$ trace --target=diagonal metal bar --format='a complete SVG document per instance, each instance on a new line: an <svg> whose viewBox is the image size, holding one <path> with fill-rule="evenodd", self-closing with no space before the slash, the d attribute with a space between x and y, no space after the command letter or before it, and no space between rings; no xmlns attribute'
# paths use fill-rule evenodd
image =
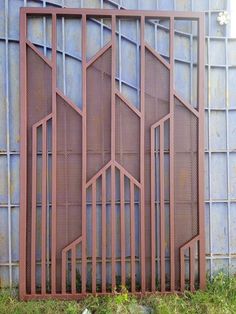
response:
<svg viewBox="0 0 236 314"><path fill-rule="evenodd" d="M111 48L112 44L111 42L108 42L105 46L98 51L89 61L88 60L86 66L87 68L89 67L98 59L109 49Z"/></svg>
<svg viewBox="0 0 236 314"><path fill-rule="evenodd" d="M170 64L157 52L147 43L145 43L145 48L157 58L164 66L170 70L171 68Z"/></svg>

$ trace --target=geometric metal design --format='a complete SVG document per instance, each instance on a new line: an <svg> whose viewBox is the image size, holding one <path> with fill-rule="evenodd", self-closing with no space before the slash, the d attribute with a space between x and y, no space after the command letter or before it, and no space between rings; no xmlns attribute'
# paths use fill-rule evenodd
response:
<svg viewBox="0 0 236 314"><path fill-rule="evenodd" d="M133 293L182 291L187 288L191 290L205 287L204 206L204 152L203 147L204 103L204 14L196 13L86 9L22 8L21 13L20 31L21 127L21 179L20 250L20 298L25 299L54 297L58 298L77 299L90 293L107 294L124 284ZM57 87L57 20L58 16L77 17L82 21L82 109L77 105ZM198 57L197 110L174 90L174 19L194 20L198 22ZM117 89L116 80L117 45L116 40L116 23L119 18L140 19L140 107L136 106ZM52 19L52 53L50 59L42 54L27 38L27 15L47 16ZM168 61L145 42L145 21L147 19L168 18L170 27L169 54ZM87 18L111 18L111 40L87 61L86 38Z"/></svg>

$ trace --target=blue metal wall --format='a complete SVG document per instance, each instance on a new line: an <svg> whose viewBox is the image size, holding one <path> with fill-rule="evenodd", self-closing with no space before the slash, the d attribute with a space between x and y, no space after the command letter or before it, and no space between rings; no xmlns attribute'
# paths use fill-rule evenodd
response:
<svg viewBox="0 0 236 314"><path fill-rule="evenodd" d="M34 0L0 0L0 167L0 286L18 285L19 271L19 227L19 191L19 62L19 7L24 6L43 6L90 7L144 9L193 11L206 11L206 71L205 98L206 125L205 138L206 174L205 190L206 212L206 258L208 271L212 274L220 270L236 274L236 100L236 39L230 38L230 23L226 26L220 26L217 21L218 13L223 10L230 10L229 0L197 0L123 0L118 1L100 0ZM194 80L194 42L190 36L176 37L176 88L184 97L188 98L189 88L186 82ZM68 79L79 86L79 82L73 81L73 74L74 64L67 55L73 55L73 43L78 40L69 33L65 24L62 30L69 38L70 46L62 39L61 44L61 68L59 73L64 73L58 83L62 90L79 104L81 100L79 90L65 84ZM135 75L136 68L124 63L120 68L119 77L120 88L135 102L138 91L138 79ZM29 36L31 40L41 45L45 53L51 53L45 33L47 22L34 20L31 25ZM96 40L91 47L91 54L95 44L99 45L104 34L98 33ZM134 28L124 28L125 32L132 38ZM165 55L165 39L158 48ZM185 53L189 48L192 53Z"/></svg>

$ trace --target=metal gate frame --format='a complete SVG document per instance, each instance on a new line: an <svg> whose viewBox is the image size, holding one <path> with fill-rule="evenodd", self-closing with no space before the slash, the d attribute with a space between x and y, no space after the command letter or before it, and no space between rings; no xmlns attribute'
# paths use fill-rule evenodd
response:
<svg viewBox="0 0 236 314"><path fill-rule="evenodd" d="M25 300L35 298L56 298L77 299L88 294L86 287L86 188L91 185L93 189L93 196L96 191L96 179L103 174L110 166L113 179L111 185L112 196L111 205L114 209L114 193L115 185L114 178L115 168L119 169L122 179L125 175L131 180L131 198L134 199L134 186L138 187L140 191L141 216L140 225L141 292L135 289L135 253L131 257L131 292L136 294L152 292L156 292L155 279L156 270L155 261L155 221L151 218L151 289L146 290L146 272L145 265L146 261L145 242L146 233L145 218L145 178L144 157L145 71L145 49L150 50L155 57L170 71L170 86L169 90L170 100L169 113L151 127L151 138L153 139L155 128L160 127L160 134L163 134L164 122L170 120L170 182L174 182L174 96L197 118L198 136L197 144L198 148L198 169L197 173L198 189L198 234L179 248L180 262L180 279L179 288L182 292L185 288L185 262L184 251L189 249L190 263L190 291L195 290L195 250L198 246L199 287L204 290L205 284L205 249L204 216L204 97L204 13L185 12L113 10L98 9L34 8L21 8L20 15L20 84L21 118L21 160L20 181L21 185L20 212L20 298ZM47 120L52 119L52 214L56 217L57 206L56 195L57 191L56 184L56 159L57 155L56 140L56 117L57 109L56 98L58 94L63 97L57 87L56 78L56 26L57 16L75 16L82 18L82 94L83 110L78 109L73 103L66 99L69 105L82 117L82 236L66 247L62 253L62 262L68 249L72 251L72 276L76 271L74 251L77 244L82 242L82 284L81 293L77 293L74 280L72 280L72 289L70 294L66 292L64 276L66 271L62 265L62 287L59 293L56 287L56 221L52 219L51 266L51 291L47 294L44 281L41 293L36 293L34 289L29 292L26 287L27 276L26 257L26 248L29 243L27 239L27 212L31 209L27 208L27 178L28 174L27 163L27 58L26 47L30 47L43 61L49 65L52 71L52 112L40 122L45 136ZM116 33L115 34L116 18L140 18L141 39L140 43L141 55L141 103L139 111L116 91L115 80L115 68L116 52L113 48L111 52L111 159L91 180L87 181L86 171L86 71L88 64L86 57L86 21L87 17L110 17L112 21L112 34L111 41L94 56L88 63L91 64L111 47L115 47ZM199 38L198 51L198 110L194 108L179 97L174 89L173 73L174 67L174 19L194 20L198 22L198 34ZM116 161L115 152L115 111L116 95L140 118L140 181L135 179ZM144 40L144 32L145 18L170 18L170 59L168 64L158 53L154 53ZM34 15L43 16L48 15L52 17L52 57L51 62L36 50L27 38L27 15ZM170 292L177 291L175 280L174 203L174 184L170 184ZM160 256L161 283L160 292L166 292L165 280L165 229L164 224L160 222L160 235L161 239ZM115 276L115 213L113 209L112 219L112 289L116 287ZM165 218L163 189L164 185L163 170L160 174L161 195L160 200L160 210L161 222ZM93 245L93 255L92 259L93 267L92 294L96 294L96 281L94 274L96 275L96 246ZM154 215L155 189L154 179L152 174L151 179L151 215ZM164 148L163 139L160 135L160 163L163 164ZM151 172L154 173L153 167L154 149L152 144L151 151ZM109 294L103 284L100 295ZM125 284L125 274L122 274L122 284ZM105 270L103 263L103 283L106 278L104 274ZM96 205L96 200L93 199L93 209ZM45 276L45 269L42 269L42 276Z"/></svg>

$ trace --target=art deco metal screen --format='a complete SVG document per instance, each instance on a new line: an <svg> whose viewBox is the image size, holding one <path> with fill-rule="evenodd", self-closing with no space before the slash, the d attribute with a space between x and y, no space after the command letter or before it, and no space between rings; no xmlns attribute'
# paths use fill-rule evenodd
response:
<svg viewBox="0 0 236 314"><path fill-rule="evenodd" d="M203 203L203 129L204 23L202 14L192 13L111 10L35 8L23 8L21 12L20 32L21 62L21 182L20 293L22 299L48 297L77 298L88 293L107 294L126 286L131 293L159 292L204 288L205 282L204 216ZM198 42L197 46L195 104L185 99L176 92L174 85L174 23L179 20L195 21L197 25ZM122 60L117 57L120 50L118 43L119 33L117 27L120 19L139 21L138 54L139 83L138 102L134 101L120 89L117 77L117 68ZM79 34L80 68L74 68L74 78L80 75L81 88L70 79L67 85L74 86L81 98L81 105L61 89L58 83L60 60L58 56L58 21L63 18L77 19L73 32ZM147 43L145 30L147 25L164 18L169 24L169 56L165 57ZM28 20L40 16L51 21L49 52L42 51L29 40L27 30ZM107 28L106 43L89 57L87 52L90 35L88 24L91 19L103 24Z"/></svg>

